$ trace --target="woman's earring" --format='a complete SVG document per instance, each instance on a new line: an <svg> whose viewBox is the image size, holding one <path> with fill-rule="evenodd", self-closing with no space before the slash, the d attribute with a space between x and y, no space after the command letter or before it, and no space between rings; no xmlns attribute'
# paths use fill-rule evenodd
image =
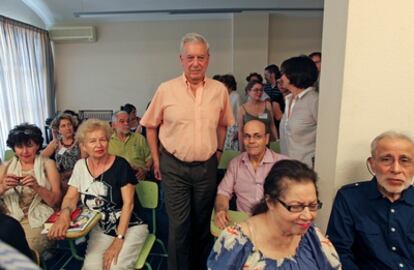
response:
<svg viewBox="0 0 414 270"><path fill-rule="evenodd" d="M368 158L367 157L366 164L367 169L372 176L375 176L375 173L373 172L371 167L369 161L371 158L372 157Z"/></svg>

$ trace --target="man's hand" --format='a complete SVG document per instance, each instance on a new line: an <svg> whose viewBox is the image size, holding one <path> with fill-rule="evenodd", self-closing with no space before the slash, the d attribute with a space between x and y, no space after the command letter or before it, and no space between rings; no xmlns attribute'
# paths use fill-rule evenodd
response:
<svg viewBox="0 0 414 270"><path fill-rule="evenodd" d="M144 168L140 167L139 166L136 170L136 174L135 175L138 180L144 180L146 176L146 170Z"/></svg>
<svg viewBox="0 0 414 270"><path fill-rule="evenodd" d="M115 238L110 246L105 252L103 258L103 269L106 270L110 270L112 263L112 261L115 266L117 263L118 256L122 248L123 244L123 240L116 238Z"/></svg>
<svg viewBox="0 0 414 270"><path fill-rule="evenodd" d="M217 162L219 163L222 155L222 152L218 151L216 153Z"/></svg>
<svg viewBox="0 0 414 270"><path fill-rule="evenodd" d="M160 170L160 166L159 161L154 161L153 167L154 171L154 175L157 180L162 180L162 178Z"/></svg>
<svg viewBox="0 0 414 270"><path fill-rule="evenodd" d="M226 210L219 210L215 215L215 222L216 226L220 228L220 229L224 229L229 223L229 219L228 214Z"/></svg>

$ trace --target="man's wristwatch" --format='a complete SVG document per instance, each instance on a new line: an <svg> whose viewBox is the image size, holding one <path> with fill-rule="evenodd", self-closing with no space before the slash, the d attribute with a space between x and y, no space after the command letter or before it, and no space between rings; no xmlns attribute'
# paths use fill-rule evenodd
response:
<svg viewBox="0 0 414 270"><path fill-rule="evenodd" d="M121 240L124 240L125 238L125 236L121 234L118 234L116 237Z"/></svg>

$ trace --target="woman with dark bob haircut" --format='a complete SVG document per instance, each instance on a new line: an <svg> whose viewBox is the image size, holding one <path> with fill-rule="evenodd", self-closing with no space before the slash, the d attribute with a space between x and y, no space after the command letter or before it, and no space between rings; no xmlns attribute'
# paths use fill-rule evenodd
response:
<svg viewBox="0 0 414 270"><path fill-rule="evenodd" d="M280 138L281 154L287 155L291 158L299 160L311 167L314 165L316 137L316 132L318 116L318 94L313 86L318 77L318 72L315 64L310 58L301 56L291 58L284 61L281 66L281 71L282 75L279 81L281 87L289 90L290 94L286 96L285 101L286 102L285 109L280 125Z"/></svg>
<svg viewBox="0 0 414 270"><path fill-rule="evenodd" d="M216 270L233 270L246 269L269 270L325 270L342 269L337 254L332 245L312 223L323 204L318 200L318 193L316 184L317 176L315 172L302 162L294 160L283 160L275 163L265 180L264 187L264 199L254 208L252 216L243 222L224 229L214 245L208 260L208 268Z"/></svg>
<svg viewBox="0 0 414 270"><path fill-rule="evenodd" d="M44 223L50 215L54 212L53 208L57 206L61 199L61 195L59 175L54 161L38 155L43 141L41 130L36 126L25 123L14 127L9 133L7 141L7 146L13 150L15 155L12 159L4 164L0 168L0 196L4 203L6 209L6 213L19 221L24 229L30 248L40 253L51 244L48 240L46 235L41 234Z"/></svg>

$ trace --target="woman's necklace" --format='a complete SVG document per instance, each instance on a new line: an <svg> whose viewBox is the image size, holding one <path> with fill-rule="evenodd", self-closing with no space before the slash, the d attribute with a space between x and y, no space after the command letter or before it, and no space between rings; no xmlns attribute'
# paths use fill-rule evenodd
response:
<svg viewBox="0 0 414 270"><path fill-rule="evenodd" d="M62 138L61 143L62 145L67 148L71 147L74 143L75 140L73 139L71 139L71 143L69 144L65 144L63 139Z"/></svg>

